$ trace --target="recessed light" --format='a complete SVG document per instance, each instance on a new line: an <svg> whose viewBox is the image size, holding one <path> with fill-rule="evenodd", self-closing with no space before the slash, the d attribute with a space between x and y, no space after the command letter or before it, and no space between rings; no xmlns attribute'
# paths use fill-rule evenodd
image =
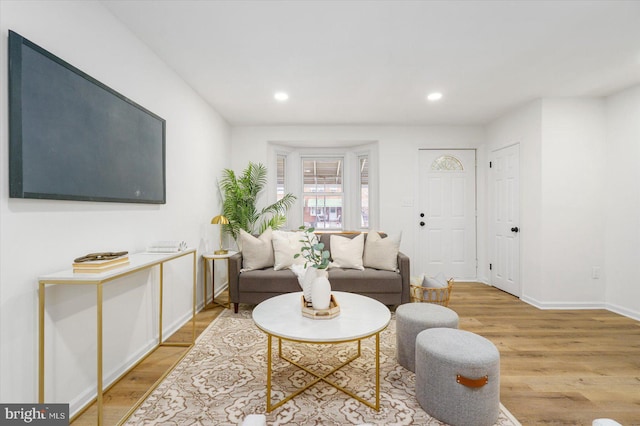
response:
<svg viewBox="0 0 640 426"><path fill-rule="evenodd" d="M441 99L443 95L439 92L435 92L428 94L427 99L430 101L436 101Z"/></svg>
<svg viewBox="0 0 640 426"><path fill-rule="evenodd" d="M278 92L274 94L274 98L278 101L282 102L288 100L289 96L287 93L283 92Z"/></svg>

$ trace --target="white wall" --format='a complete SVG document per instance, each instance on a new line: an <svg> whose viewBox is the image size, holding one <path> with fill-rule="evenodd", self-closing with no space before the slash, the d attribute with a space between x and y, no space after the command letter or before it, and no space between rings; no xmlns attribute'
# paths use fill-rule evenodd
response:
<svg viewBox="0 0 640 426"><path fill-rule="evenodd" d="M606 215L605 261L606 291L606 301L609 308L617 312L640 319L640 286L637 281L640 276L640 111L640 85L606 98L606 164L606 187L605 196L601 199Z"/></svg>
<svg viewBox="0 0 640 426"><path fill-rule="evenodd" d="M558 304L563 306L588 307L602 306L605 292L604 261L604 214L605 148L604 105L602 99L543 99L542 106L542 191L541 229L543 249L539 301L547 306ZM601 276L598 280L592 277L594 267L600 269Z"/></svg>
<svg viewBox="0 0 640 426"><path fill-rule="evenodd" d="M358 142L377 142L379 163L380 230L390 233L402 232L401 250L415 260L415 236L418 226L417 198L418 190L417 185L418 149L477 148L481 151L478 155L483 155L484 130L480 127L451 127L441 126L419 127L367 126L247 126L232 128L232 148L233 168L236 172L243 170L249 161L261 162L272 170L275 166L268 163L268 142L289 143L310 146ZM479 259L486 262L485 244L482 244L478 253ZM485 194L484 187L479 187L478 199L480 204L484 202ZM479 169L479 176L483 174Z"/></svg>
<svg viewBox="0 0 640 426"><path fill-rule="evenodd" d="M117 250L141 251L154 240L185 240L191 247L200 248L205 238L215 238L208 221L220 210L215 180L230 163L229 127L219 115L100 4L93 1L4 1L0 2L0 87L7 88L7 33L10 28L165 119L167 123L166 150L167 204L157 205L8 199L8 135L7 96L2 96L0 102L0 150L2 158L0 175L0 402L32 402L37 400L37 276L69 268L73 258L89 252ZM47 402L71 402L72 412L85 402L95 390L95 289L55 285L47 290ZM157 311L157 271L139 273L105 286L105 375L111 379L128 363L151 345L156 334L157 320L151 320ZM187 259L168 264L165 270L165 334L189 317L191 308L191 261ZM202 265L199 261L198 300L202 304Z"/></svg>

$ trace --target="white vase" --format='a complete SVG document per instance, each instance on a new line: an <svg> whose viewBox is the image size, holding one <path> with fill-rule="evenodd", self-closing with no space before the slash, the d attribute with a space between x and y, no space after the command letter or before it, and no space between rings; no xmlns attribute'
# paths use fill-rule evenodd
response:
<svg viewBox="0 0 640 426"><path fill-rule="evenodd" d="M317 269L312 267L308 267L305 272L302 278L302 288L304 296L306 302L312 302L312 292L313 282L317 276Z"/></svg>
<svg viewBox="0 0 640 426"><path fill-rule="evenodd" d="M328 278L327 270L316 270L317 275L312 284L312 288L311 292L313 309L318 310L324 310L330 308L331 288Z"/></svg>

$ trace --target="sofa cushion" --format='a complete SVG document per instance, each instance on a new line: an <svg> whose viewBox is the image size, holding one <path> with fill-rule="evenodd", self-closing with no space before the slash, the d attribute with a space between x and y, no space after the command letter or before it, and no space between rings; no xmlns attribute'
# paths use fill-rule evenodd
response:
<svg viewBox="0 0 640 426"><path fill-rule="evenodd" d="M383 293L402 293L402 276L396 272L366 268L362 270L335 268L329 270L328 278L333 291L344 291L362 294Z"/></svg>
<svg viewBox="0 0 640 426"><path fill-rule="evenodd" d="M240 241L242 249L243 262L242 269L243 271L247 271L269 267L274 265L274 258L272 244L272 232L271 228L268 228L257 238L241 229L240 232Z"/></svg>
<svg viewBox="0 0 640 426"><path fill-rule="evenodd" d="M295 254L300 253L303 245L301 241L304 237L304 233L300 232L282 231L273 231L273 235L272 242L274 254L274 270L290 269L293 264L305 264L305 259L301 256L294 259Z"/></svg>
<svg viewBox="0 0 640 426"><path fill-rule="evenodd" d="M272 268L265 268L265 269L242 272L239 277L239 288L241 292L270 293L282 293L297 292L301 291L298 279L294 273L290 270L282 270L276 271Z"/></svg>
<svg viewBox="0 0 640 426"><path fill-rule="evenodd" d="M332 268L345 268L362 270L364 269L363 262L364 238L364 234L360 234L353 238L347 238L337 235L331 235L330 239L331 243L331 251L330 253L333 260L330 266Z"/></svg>
<svg viewBox="0 0 640 426"><path fill-rule="evenodd" d="M370 232L366 240L364 248L363 263L365 267L391 271L395 271L398 269L397 258L399 250L401 235L389 236L382 238L380 234L376 232Z"/></svg>

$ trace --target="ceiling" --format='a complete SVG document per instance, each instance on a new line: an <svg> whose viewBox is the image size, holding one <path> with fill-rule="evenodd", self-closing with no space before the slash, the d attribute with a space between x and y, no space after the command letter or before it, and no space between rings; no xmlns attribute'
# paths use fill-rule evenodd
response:
<svg viewBox="0 0 640 426"><path fill-rule="evenodd" d="M473 125L487 123L510 109L539 97L605 96L640 82L640 1L593 0L545 1L243 1L101 0L104 5L226 119L231 125L343 125L347 124L404 125ZM435 103L426 100L427 93L439 90L445 97ZM276 91L286 91L290 97L285 103L272 98Z"/></svg>

